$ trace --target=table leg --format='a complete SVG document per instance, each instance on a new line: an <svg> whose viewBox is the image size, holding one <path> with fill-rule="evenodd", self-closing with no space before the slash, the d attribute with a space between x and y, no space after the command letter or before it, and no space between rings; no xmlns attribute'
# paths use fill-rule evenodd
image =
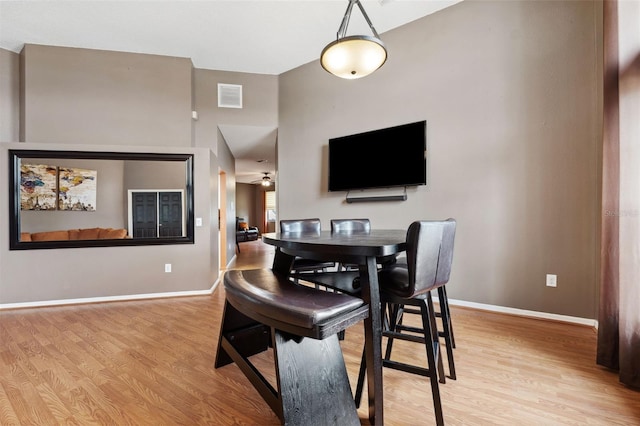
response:
<svg viewBox="0 0 640 426"><path fill-rule="evenodd" d="M364 301L368 304L370 309L369 316L365 321L365 353L367 377L369 412L369 419L372 425L384 425L383 408L382 358L381 348L382 338L382 321L380 307L380 298L377 273L377 263L375 257L367 257L366 264L359 266L361 288Z"/></svg>
<svg viewBox="0 0 640 426"><path fill-rule="evenodd" d="M295 257L287 254L283 253L279 247L276 249L273 263L272 267L272 271L287 275L291 272L291 270Z"/></svg>

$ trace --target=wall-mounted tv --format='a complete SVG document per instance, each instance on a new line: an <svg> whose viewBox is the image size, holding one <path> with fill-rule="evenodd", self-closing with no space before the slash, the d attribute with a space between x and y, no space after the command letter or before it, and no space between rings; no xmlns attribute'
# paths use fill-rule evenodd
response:
<svg viewBox="0 0 640 426"><path fill-rule="evenodd" d="M329 162L328 185L329 191L345 191L361 189L426 185L426 120L347 136L333 138L329 140Z"/></svg>

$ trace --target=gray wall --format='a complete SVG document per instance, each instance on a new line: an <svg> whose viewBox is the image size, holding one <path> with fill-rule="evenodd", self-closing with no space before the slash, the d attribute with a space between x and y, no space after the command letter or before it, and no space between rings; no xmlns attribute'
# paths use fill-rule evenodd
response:
<svg viewBox="0 0 640 426"><path fill-rule="evenodd" d="M0 164L7 164L7 148L129 152L194 153L194 174L195 216L204 218L202 227L195 228L195 245L182 245L14 251L8 251L8 217L0 215L0 304L11 303L200 290L208 290L218 277L217 247L211 244L210 212L217 209L217 201L211 188L211 164L215 162L209 148L192 148L192 76L190 59L41 46L27 45L22 53L22 103L24 111L22 132L28 142L19 144L0 143ZM8 183L6 173L0 175L0 199L7 199ZM172 263L172 273L164 273L164 263Z"/></svg>
<svg viewBox="0 0 640 426"><path fill-rule="evenodd" d="M186 174L186 170L185 163L181 161L138 161L126 161L124 167L124 186L125 190L134 189L172 189L185 190Z"/></svg>
<svg viewBox="0 0 640 426"><path fill-rule="evenodd" d="M331 76L316 61L280 75L278 175L279 218L320 217L326 230L332 217L369 217L376 228L406 228L413 220L455 217L458 223L454 268L448 291L452 299L595 319L596 304L599 212L599 168L602 91L601 86L601 2L535 1L500 2L466 1L382 35L389 52L388 62L372 76L351 82ZM345 193L327 192L327 146L329 138L415 121L427 119L428 185L408 190L407 202L345 204ZM545 287L546 273L558 274L558 288Z"/></svg>
<svg viewBox="0 0 640 426"><path fill-rule="evenodd" d="M195 89L195 104L199 119L196 125L196 147L209 143L208 136L215 133L217 125L232 125L278 127L278 76L212 70L194 69ZM233 108L217 108L217 87L218 83L231 84L238 84L243 86L243 108L239 109Z"/></svg>
<svg viewBox="0 0 640 426"><path fill-rule="evenodd" d="M235 176L235 160L226 142L218 129L217 133L217 157L218 161L217 165L219 173L224 172L226 177L225 180L226 185L225 189L226 195L226 205L219 208L225 208L227 221L226 226L226 258L228 263L235 254L235 192L236 183ZM217 209L215 214L217 218ZM215 196L218 197L217 191Z"/></svg>
<svg viewBox="0 0 640 426"><path fill-rule="evenodd" d="M0 141L19 141L19 116L20 112L19 93L19 70L20 58L18 54L4 49L0 49Z"/></svg>
<svg viewBox="0 0 640 426"><path fill-rule="evenodd" d="M216 156L218 163L212 165L212 170L220 170L226 173L226 192L227 204L226 208L227 222L227 259L230 260L235 252L235 221L237 207L236 202L235 160L224 137L220 131L218 126L248 126L275 129L278 125L278 76L210 70L194 69L194 107L198 114L199 118L194 124L195 132L195 146L210 148ZM243 109L221 108L217 107L217 87L219 83L243 85ZM212 196L218 197L217 191Z"/></svg>
<svg viewBox="0 0 640 426"><path fill-rule="evenodd" d="M191 146L191 63L189 59L96 50L64 48L36 45L26 45L21 53L23 59L22 80L24 84L23 102L24 114L21 140L30 142L144 146Z"/></svg>
<svg viewBox="0 0 640 426"><path fill-rule="evenodd" d="M194 153L195 216L203 219L203 226L195 229L195 245L128 247L27 251L8 251L8 218L3 214L0 219L0 294L0 304L95 297L197 290L208 289L219 277L218 172L226 173L227 213L227 261L235 254L235 159L217 127L221 124L277 127L277 77L193 69L190 59L26 44L20 56L0 50L0 85L3 89L2 113L14 130L8 132L3 123L0 162L6 165L8 149L19 147L23 149L84 150L127 152ZM244 108L240 110L224 110L217 108L217 82L244 84ZM0 175L0 197L7 197L7 176ZM38 271L25 280L25 273L34 263L39 265ZM170 275L163 272L165 263L172 263L174 271ZM200 112L199 121L191 120L192 110ZM7 143L19 139L28 142L20 145ZM22 106L22 120L17 114Z"/></svg>
<svg viewBox="0 0 640 426"><path fill-rule="evenodd" d="M211 264L210 251L218 249L210 246L208 235L210 231L206 220L203 227L195 228L195 244L148 246L8 251L8 215L0 215L0 304L56 300L201 290L211 288L213 275L217 278L217 264ZM208 186L210 154L209 150L183 147L148 147L149 152L194 153L194 195L196 216L208 210L211 203ZM58 149L62 150L79 149L76 144L0 143L0 164L8 164L8 149ZM124 147L92 145L81 147L84 151L99 151L141 152L139 147ZM8 199L8 178L3 172L0 176L0 199ZM164 263L172 263L172 273L164 273Z"/></svg>
<svg viewBox="0 0 640 426"><path fill-rule="evenodd" d="M255 214L256 206L256 185L241 183L236 183L236 215L242 218L251 226L258 226L258 218Z"/></svg>

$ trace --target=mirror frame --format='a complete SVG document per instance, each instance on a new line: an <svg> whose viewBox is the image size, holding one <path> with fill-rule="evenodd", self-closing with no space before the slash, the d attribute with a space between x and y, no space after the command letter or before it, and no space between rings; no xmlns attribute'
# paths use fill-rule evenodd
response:
<svg viewBox="0 0 640 426"><path fill-rule="evenodd" d="M194 244L194 185L193 180L194 154L152 153L126 152L58 151L54 150L9 150L9 250L16 250L98 247L163 245L180 244ZM186 236L178 237L148 238L137 238L90 240L32 241L26 242L20 241L20 160L25 158L80 159L105 160L181 161L185 163L186 174L185 179L185 198Z"/></svg>

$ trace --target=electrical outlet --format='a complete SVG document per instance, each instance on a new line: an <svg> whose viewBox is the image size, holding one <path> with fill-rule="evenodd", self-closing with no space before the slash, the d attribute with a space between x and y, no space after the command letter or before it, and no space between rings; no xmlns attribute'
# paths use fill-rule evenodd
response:
<svg viewBox="0 0 640 426"><path fill-rule="evenodd" d="M172 270L172 265L168 263L166 264L165 265L165 273L170 273Z"/></svg>
<svg viewBox="0 0 640 426"><path fill-rule="evenodd" d="M553 274L547 274L546 277L546 286L551 287L557 287L557 275Z"/></svg>

